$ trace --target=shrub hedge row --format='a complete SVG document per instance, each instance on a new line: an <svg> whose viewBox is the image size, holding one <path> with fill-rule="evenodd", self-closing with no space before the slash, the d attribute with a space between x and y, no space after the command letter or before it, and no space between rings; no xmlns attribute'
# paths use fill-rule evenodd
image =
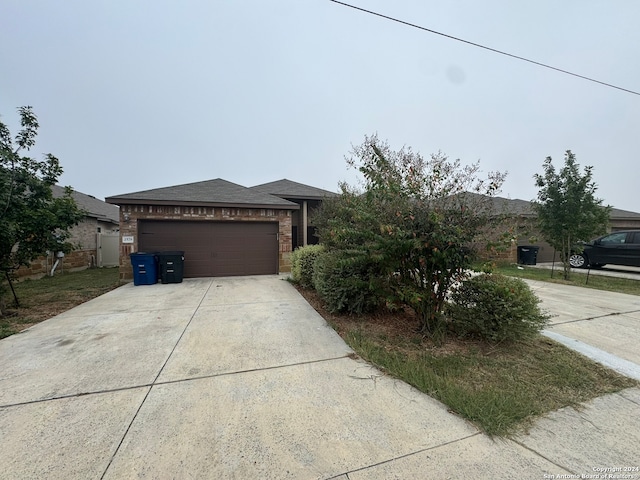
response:
<svg viewBox="0 0 640 480"><path fill-rule="evenodd" d="M452 332L461 337L479 338L491 342L516 341L536 334L547 324L549 316L539 309L539 300L523 280L500 275L485 273L465 280L452 291L445 312ZM304 287L315 289L329 311L360 314L373 311L383 306L388 294L382 286L385 282L378 273L373 262L355 252L329 252L319 245L297 248L292 255L292 280Z"/></svg>

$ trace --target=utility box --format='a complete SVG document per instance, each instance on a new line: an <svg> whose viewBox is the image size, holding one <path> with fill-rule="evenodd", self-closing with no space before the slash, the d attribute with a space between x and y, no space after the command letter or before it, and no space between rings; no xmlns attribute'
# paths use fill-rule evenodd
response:
<svg viewBox="0 0 640 480"><path fill-rule="evenodd" d="M162 284L175 283L180 283L183 281L184 269L184 251L167 251L165 252L157 252L156 254L158 259L159 277Z"/></svg>
<svg viewBox="0 0 640 480"><path fill-rule="evenodd" d="M151 253L138 252L130 254L130 258L133 269L134 286L156 284L158 278L156 260L155 254Z"/></svg>
<svg viewBox="0 0 640 480"><path fill-rule="evenodd" d="M537 265L537 255L539 248L538 246L518 246L517 249L518 260L518 264L527 265Z"/></svg>

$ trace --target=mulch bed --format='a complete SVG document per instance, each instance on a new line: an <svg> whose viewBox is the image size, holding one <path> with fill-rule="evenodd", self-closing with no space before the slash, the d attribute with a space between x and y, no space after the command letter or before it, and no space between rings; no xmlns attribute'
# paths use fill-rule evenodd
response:
<svg viewBox="0 0 640 480"><path fill-rule="evenodd" d="M385 309L372 313L355 315L329 312L315 290L303 288L294 284L295 288L320 315L344 338L348 332L365 328L371 337L385 339L386 346L393 345L395 349L402 350L406 353L414 353L428 349L431 354L438 355L447 355L455 353L465 353L472 349L489 355L496 347L481 341L457 338L454 334L448 335L444 343L437 344L433 342L429 336L420 332L420 323L414 312L407 308L392 311Z"/></svg>

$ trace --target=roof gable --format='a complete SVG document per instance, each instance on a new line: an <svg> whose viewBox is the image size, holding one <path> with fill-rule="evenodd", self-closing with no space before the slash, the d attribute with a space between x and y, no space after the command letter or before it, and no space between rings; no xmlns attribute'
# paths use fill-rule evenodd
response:
<svg viewBox="0 0 640 480"><path fill-rule="evenodd" d="M107 197L106 202L120 205L127 204L139 204L143 203L172 205L193 204L208 206L232 206L250 208L298 209L298 205L269 194L247 188L219 178L211 180L154 189Z"/></svg>
<svg viewBox="0 0 640 480"><path fill-rule="evenodd" d="M320 200L327 197L334 197L339 195L337 193L307 185L299 183L286 179L282 179L280 180L250 187L253 190L277 196L282 198L301 199L307 199Z"/></svg>

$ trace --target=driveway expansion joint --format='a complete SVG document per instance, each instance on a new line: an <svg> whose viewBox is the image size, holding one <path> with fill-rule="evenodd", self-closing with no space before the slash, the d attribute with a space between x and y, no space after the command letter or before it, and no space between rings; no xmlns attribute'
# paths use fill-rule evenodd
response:
<svg viewBox="0 0 640 480"><path fill-rule="evenodd" d="M109 389L81 392L45 398L21 402L10 404L0 405L0 409L36 404L55 401L64 400L94 395L98 395L133 390L143 388L149 388L153 386L153 384L149 383L145 384Z"/></svg>
<svg viewBox="0 0 640 480"><path fill-rule="evenodd" d="M350 353L342 356L319 359L299 362L288 364L276 365L272 366L227 372L216 373L194 377L182 378L180 379L155 382L151 386L156 386L173 384L192 381L222 377L240 374L272 370L319 363L328 362L348 358L352 358Z"/></svg>
<svg viewBox="0 0 640 480"><path fill-rule="evenodd" d="M621 397L625 400L635 405L640 406L640 402L636 401L633 399L621 394L621 393L625 391L624 389L623 391L617 392L615 394L620 396Z"/></svg>
<svg viewBox="0 0 640 480"><path fill-rule="evenodd" d="M637 313L640 313L640 309L635 310L620 312L615 312L606 314L579 319L570 320L554 323L548 327L550 328L554 326L567 324L600 319L605 318L625 315L629 315Z"/></svg>
<svg viewBox="0 0 640 480"><path fill-rule="evenodd" d="M563 470L576 478L580 478L580 472L575 472L571 470L565 466L561 465L550 458L533 449L520 441L513 439L509 440L513 442L526 450L539 457L554 465Z"/></svg>
<svg viewBox="0 0 640 480"><path fill-rule="evenodd" d="M483 433L479 431L472 434L464 436L460 438L432 446L420 449L390 458L358 468L341 473L328 478L327 480L332 480L346 475L348 479L350 473L354 473L377 467L383 465L399 460L423 453L429 451L436 450L443 447L473 438L479 435L483 435Z"/></svg>
<svg viewBox="0 0 640 480"><path fill-rule="evenodd" d="M0 405L1 409L48 402L76 398L93 395L98 395L145 388L151 388L155 386L160 386L213 378L229 376L239 374L271 370L333 361L348 358L352 358L352 354L346 354L342 356L286 364L260 368L232 371L194 377L183 378L172 380L148 383L110 389L81 392L16 403ZM371 379L371 377L365 377L362 379ZM356 379L361 377L352 377Z"/></svg>

